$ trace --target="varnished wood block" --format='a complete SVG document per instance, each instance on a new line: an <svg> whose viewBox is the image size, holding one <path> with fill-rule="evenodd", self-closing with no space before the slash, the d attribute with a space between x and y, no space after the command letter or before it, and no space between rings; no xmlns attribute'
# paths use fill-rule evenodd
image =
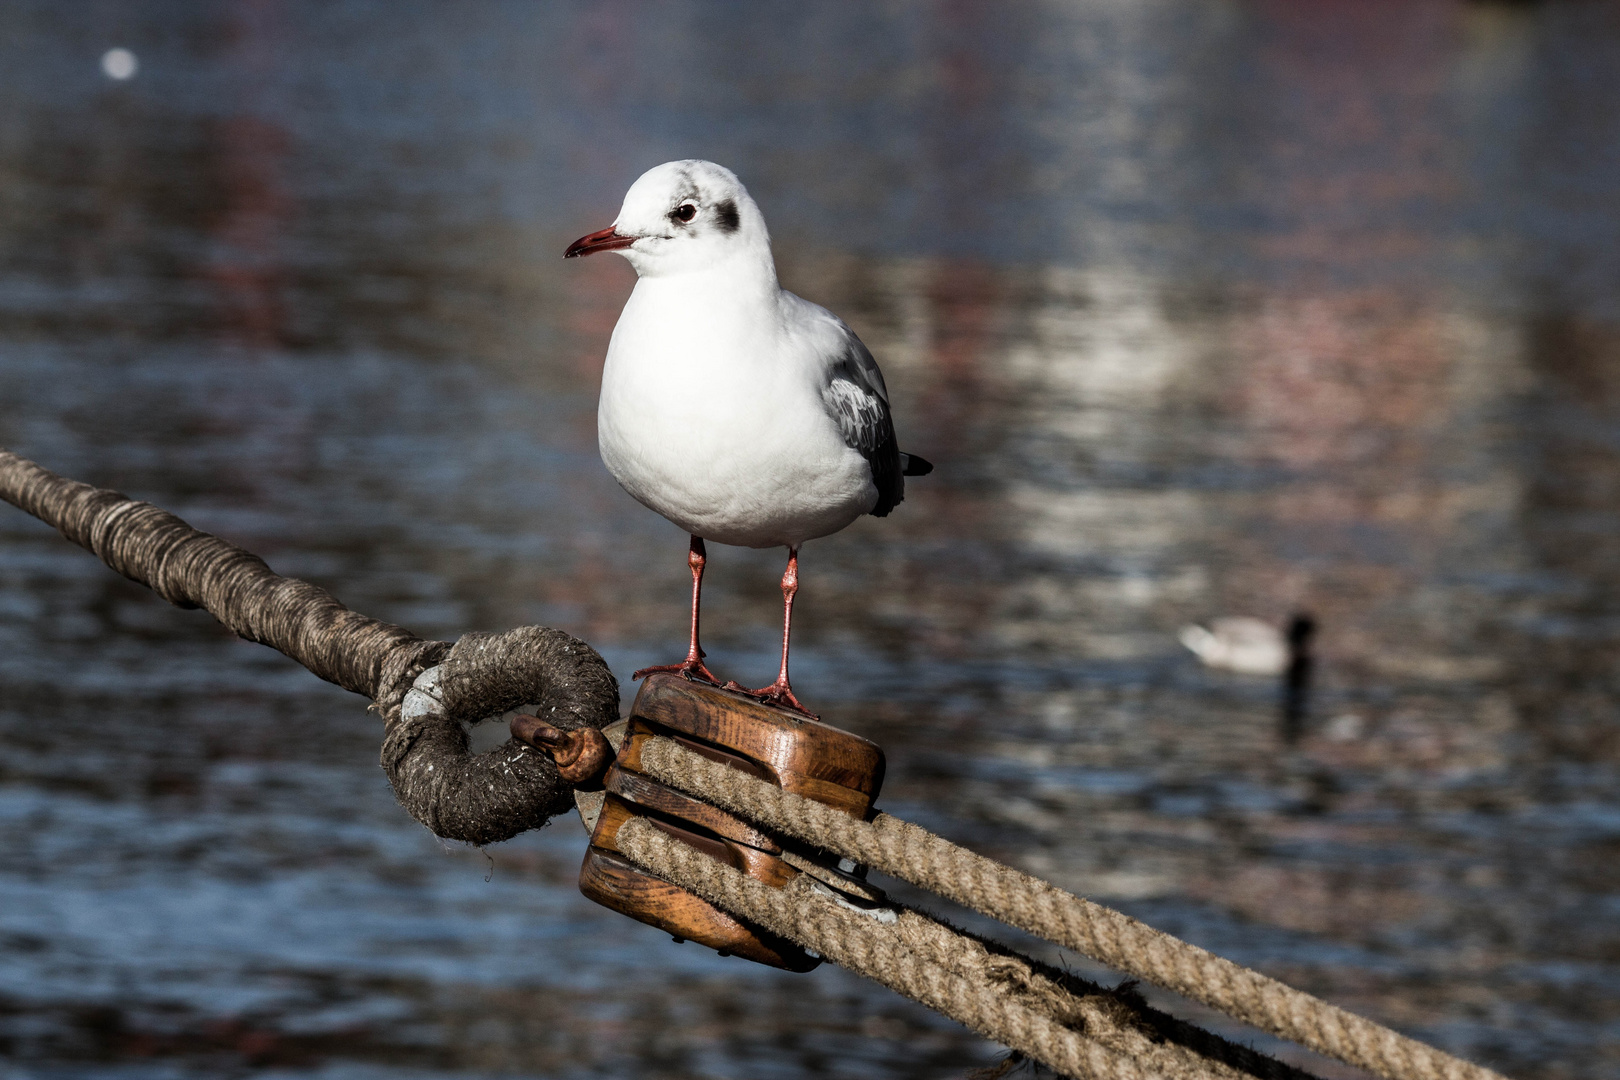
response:
<svg viewBox="0 0 1620 1080"><path fill-rule="evenodd" d="M631 818L640 817L661 830L723 863L773 887L782 887L800 872L774 854L714 834L694 821L671 817L610 793L606 798L590 845L602 851L618 852L617 835L619 828Z"/></svg>
<svg viewBox="0 0 1620 1080"><path fill-rule="evenodd" d="M707 754L793 792L864 818L878 794L885 773L882 748L860 736L731 691L691 681L666 672L647 678L633 705L626 742L617 757L621 767L640 772L640 748L652 735L668 735L700 753L709 748L721 753Z"/></svg>
<svg viewBox="0 0 1620 1080"><path fill-rule="evenodd" d="M810 971L821 963L788 941L744 924L685 890L646 874L623 858L590 848L581 869L579 884L582 894L600 904L626 914L684 940L690 940L761 964L797 972Z"/></svg>
<svg viewBox="0 0 1620 1080"><path fill-rule="evenodd" d="M756 829L745 821L725 811L702 802L639 774L612 766L603 781L606 790L628 801L671 816L684 819L723 838L736 841L772 854L780 854L780 847L770 835Z"/></svg>
<svg viewBox="0 0 1620 1080"><path fill-rule="evenodd" d="M646 679L632 707L625 739L604 781L606 795L579 880L582 892L595 901L683 938L764 964L796 971L807 971L820 961L785 941L738 920L691 893L646 874L624 859L616 844L618 828L635 816L765 884L779 888L801 872L782 858L780 840L744 820L664 785L641 772L641 751L651 737L667 737L708 758L864 819L869 815L883 778L884 761L881 748L859 736L733 692L661 672Z"/></svg>

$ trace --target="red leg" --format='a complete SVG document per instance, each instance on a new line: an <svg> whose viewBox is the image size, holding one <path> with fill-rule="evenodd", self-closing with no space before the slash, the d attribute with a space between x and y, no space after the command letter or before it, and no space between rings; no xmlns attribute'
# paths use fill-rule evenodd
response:
<svg viewBox="0 0 1620 1080"><path fill-rule="evenodd" d="M706 561L706 552L704 542L700 537L692 534L688 560L693 580L689 651L685 660L681 664L650 667L634 671L632 680L638 680L647 675L659 672L675 672L690 680L719 684L718 681L702 662L705 655L699 644L699 620L701 583Z"/></svg>
<svg viewBox="0 0 1620 1080"><path fill-rule="evenodd" d="M727 682L726 688L740 691L768 703L795 710L814 719L818 717L802 705L793 693L789 681L789 645L793 604L798 585L797 547L790 547L788 563L782 579L781 586L784 599L784 626L780 669L776 681L769 686L756 690L749 690L734 682Z"/></svg>

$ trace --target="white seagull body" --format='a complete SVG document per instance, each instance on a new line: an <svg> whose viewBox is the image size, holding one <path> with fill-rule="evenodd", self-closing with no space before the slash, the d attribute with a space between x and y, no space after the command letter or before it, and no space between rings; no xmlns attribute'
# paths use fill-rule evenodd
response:
<svg viewBox="0 0 1620 1080"><path fill-rule="evenodd" d="M771 294L741 304L720 270L672 277L640 279L615 329L605 365L598 417L601 455L609 470L630 494L691 534L726 544L750 547L794 546L842 529L877 505L879 494L869 461L847 437L833 404L849 398L859 411L871 393L836 374L840 360L862 347L845 325L828 312L771 284Z"/></svg>
<svg viewBox="0 0 1620 1080"><path fill-rule="evenodd" d="M868 350L840 318L779 287L763 216L732 172L707 161L671 161L646 173L630 188L616 223L571 245L568 257L609 249L626 256L638 272L638 282L614 330L604 369L598 417L600 454L611 473L633 497L692 534L694 589L692 646L686 663L671 667L690 677L710 678L696 640L698 597L706 539L746 547L787 546L791 556L784 591L790 619L798 545L842 529L864 513L884 516L904 498L904 474L925 474L932 466L899 452L882 375ZM787 687L785 623L783 668L778 683L757 694L799 708Z"/></svg>

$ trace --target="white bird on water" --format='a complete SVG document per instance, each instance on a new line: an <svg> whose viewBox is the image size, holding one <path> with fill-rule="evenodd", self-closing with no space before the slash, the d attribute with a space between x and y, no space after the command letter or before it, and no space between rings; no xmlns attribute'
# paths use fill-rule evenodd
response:
<svg viewBox="0 0 1620 1080"><path fill-rule="evenodd" d="M605 362L598 416L600 454L609 471L633 497L691 534L689 559L693 582L689 652L683 663L640 670L632 678L663 670L715 683L699 643L699 611L706 539L737 546L789 548L783 581L784 621L780 671L773 684L753 691L728 681L727 687L810 715L789 687L788 652L800 544L841 530L865 513L885 517L904 497L904 476L928 474L932 464L898 449L883 377L870 353L847 324L825 309L780 288L762 213L732 171L705 160L681 160L651 168L630 187L616 222L569 245L564 258L614 250L629 260L639 278L614 330Z"/></svg>

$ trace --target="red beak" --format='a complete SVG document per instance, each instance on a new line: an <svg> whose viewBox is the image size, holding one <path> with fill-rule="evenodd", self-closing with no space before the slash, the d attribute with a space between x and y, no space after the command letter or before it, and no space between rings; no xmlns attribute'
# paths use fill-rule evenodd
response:
<svg viewBox="0 0 1620 1080"><path fill-rule="evenodd" d="M590 254L601 251L619 250L630 247L640 237L626 236L617 234L614 227L610 226L582 237L571 244L564 253L564 258L571 258Z"/></svg>

